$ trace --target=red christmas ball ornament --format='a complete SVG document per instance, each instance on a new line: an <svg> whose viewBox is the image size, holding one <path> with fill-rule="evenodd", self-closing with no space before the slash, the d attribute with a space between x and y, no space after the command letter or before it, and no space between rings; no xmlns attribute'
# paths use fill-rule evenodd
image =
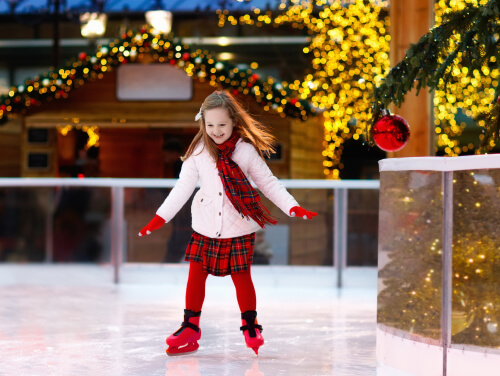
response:
<svg viewBox="0 0 500 376"><path fill-rule="evenodd" d="M185 61L189 60L190 56L190 53L186 52L182 54L182 59Z"/></svg>
<svg viewBox="0 0 500 376"><path fill-rule="evenodd" d="M375 144L384 151L393 152L400 150L407 144L410 134L410 129L408 124L405 119L397 115L385 115L374 124L372 128L372 134Z"/></svg>
<svg viewBox="0 0 500 376"><path fill-rule="evenodd" d="M294 105L297 103L297 99L296 98L292 98L290 101L291 104Z"/></svg>
<svg viewBox="0 0 500 376"><path fill-rule="evenodd" d="M176 65L176 61L173 59L172 58L169 62L169 64L173 66Z"/></svg>
<svg viewBox="0 0 500 376"><path fill-rule="evenodd" d="M239 93L237 89L234 89L232 93L234 96L237 96Z"/></svg>
<svg viewBox="0 0 500 376"><path fill-rule="evenodd" d="M85 52L81 52L81 54L80 52L78 56L79 60L81 60L82 61L86 59L87 55Z"/></svg>

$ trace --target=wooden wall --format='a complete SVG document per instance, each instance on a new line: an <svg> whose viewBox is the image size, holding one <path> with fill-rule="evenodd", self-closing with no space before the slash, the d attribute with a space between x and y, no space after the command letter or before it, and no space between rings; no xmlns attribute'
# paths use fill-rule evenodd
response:
<svg viewBox="0 0 500 376"><path fill-rule="evenodd" d="M21 119L13 119L0 127L0 177L16 177L20 176L21 166L21 148L22 132Z"/></svg>
<svg viewBox="0 0 500 376"><path fill-rule="evenodd" d="M158 130L142 129L138 128L121 130L117 129L103 128L100 131L100 153L99 157L100 165L100 177L107 177L138 178L156 178L161 176L163 163L162 148L162 137Z"/></svg>
<svg viewBox="0 0 500 376"><path fill-rule="evenodd" d="M47 125L51 126L71 124L87 125L95 125L99 127L127 128L142 127L165 127L175 125L185 127L196 127L195 116L203 99L214 90L209 84L193 80L193 98L189 101L119 101L116 97L116 71L103 75L103 78L88 82L80 88L71 91L68 98L56 100L46 103L39 107L30 108L26 121L26 126L40 126Z"/></svg>
<svg viewBox="0 0 500 376"><path fill-rule="evenodd" d="M94 125L99 127L100 137L100 177L161 177L161 152L162 138L164 134L181 135L194 135L200 127L194 118L203 100L216 89L205 82L193 80L193 98L189 101L168 102L158 101L131 101L121 102L116 99L116 73L110 73L71 92L68 98L47 103L30 111L25 119L26 127L53 128L70 124L75 126ZM290 178L289 157L295 154L290 152L289 135L290 120L264 111L251 97L239 95L238 99L258 120L269 127L282 147L283 159L269 161L270 169L280 178Z"/></svg>
<svg viewBox="0 0 500 376"><path fill-rule="evenodd" d="M434 0L391 0L390 11L391 27L391 44L390 53L391 67L395 66L399 61L403 59L410 44L418 42L421 36L427 33L434 23L433 18ZM391 107L391 111L405 118L409 124L411 133L408 144L398 152L388 153L388 157L410 157L434 155L433 134L431 96L426 88L423 88L417 97L415 89L408 93L405 97L405 101L400 108Z"/></svg>
<svg viewBox="0 0 500 376"><path fill-rule="evenodd" d="M323 117L320 115L316 117L312 117L306 121L294 120L290 120L290 128L289 135L291 152L290 161L290 178L295 179L325 179L323 163L324 159L322 155L324 136L324 132Z"/></svg>

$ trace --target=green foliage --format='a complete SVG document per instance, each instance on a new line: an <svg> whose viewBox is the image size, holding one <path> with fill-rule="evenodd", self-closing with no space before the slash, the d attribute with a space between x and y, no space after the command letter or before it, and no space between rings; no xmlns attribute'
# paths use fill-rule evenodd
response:
<svg viewBox="0 0 500 376"><path fill-rule="evenodd" d="M450 82L453 67L457 64L457 57L461 54L461 64L468 68L469 77L474 77L473 72L486 65L498 67L497 57L500 58L500 1L492 0L482 6L475 6L468 3L462 11L447 13L442 24L433 28L416 43L411 45L404 58L391 69L380 86L374 90L372 104L372 123L376 122L380 118L382 110L388 107L391 103L399 107L404 101L404 97L411 89L416 88L417 94L423 88L427 88L431 91ZM486 136L483 140L483 146L488 144L492 137L498 139L498 125L495 118L486 118ZM495 88L495 97L492 103L493 108L499 107L497 100L500 94L500 84ZM452 40L456 35L460 35L460 41L453 45Z"/></svg>

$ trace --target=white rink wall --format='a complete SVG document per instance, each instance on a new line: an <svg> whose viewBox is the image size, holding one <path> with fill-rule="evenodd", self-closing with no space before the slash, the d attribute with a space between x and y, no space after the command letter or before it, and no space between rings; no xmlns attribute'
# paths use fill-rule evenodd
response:
<svg viewBox="0 0 500 376"><path fill-rule="evenodd" d="M32 284L55 285L62 283L67 284L102 284L113 283L114 271L112 265L78 264L11 264L5 263L0 265L0 285L25 284ZM333 267L311 266L273 266L253 265L252 274L255 284L261 284L267 286L335 288L337 281L337 270ZM188 276L188 263L180 264L123 264L120 268L120 283L127 284L185 284ZM344 287L349 288L377 288L377 269L373 267L349 267L342 270ZM211 277L210 280L230 280L230 278Z"/></svg>

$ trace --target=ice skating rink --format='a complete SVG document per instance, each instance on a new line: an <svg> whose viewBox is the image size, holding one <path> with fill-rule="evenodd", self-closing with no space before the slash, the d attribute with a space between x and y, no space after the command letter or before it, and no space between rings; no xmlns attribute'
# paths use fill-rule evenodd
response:
<svg viewBox="0 0 500 376"><path fill-rule="evenodd" d="M375 361L376 331L376 270L372 268L345 271L346 288L337 289L335 270L327 267L282 267L254 266L253 273L258 302L258 317L266 343L260 349L258 357L244 345L244 339L239 329L241 322L233 285L230 278L209 277L201 320L202 337L199 350L193 354L171 357L166 356L165 338L179 327L183 313L187 265L125 265L120 272L121 284L113 284L113 269L108 266L82 265L17 265L1 264L0 272L0 376L32 376L126 375L205 376L308 376L319 375L358 376L381 375Z"/></svg>

